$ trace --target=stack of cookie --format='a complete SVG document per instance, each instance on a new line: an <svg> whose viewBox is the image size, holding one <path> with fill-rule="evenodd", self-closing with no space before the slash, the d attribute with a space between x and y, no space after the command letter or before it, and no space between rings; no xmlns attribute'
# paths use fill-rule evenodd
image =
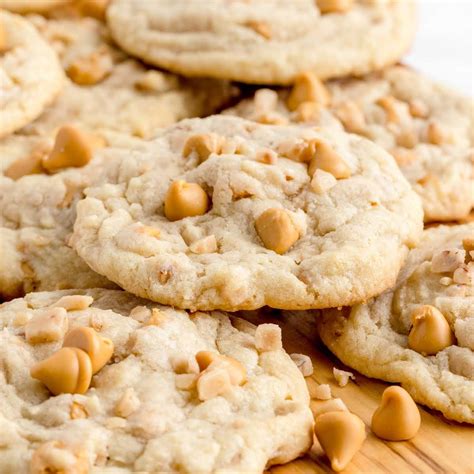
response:
<svg viewBox="0 0 474 474"><path fill-rule="evenodd" d="M403 386L388 387L371 421L373 434L394 442L415 437L421 421L416 401L460 422L474 423L474 224L470 215L474 207L473 102L397 63L411 43L416 25L413 0L0 0L0 300L0 442L0 473L261 472L269 465L290 462L319 442L335 471L345 469L366 438L366 425L322 384L314 392L322 401L312 413L306 380L314 370L309 356L285 353L281 327L275 324L256 324L266 306L316 327L324 343L342 362L366 375Z"/></svg>

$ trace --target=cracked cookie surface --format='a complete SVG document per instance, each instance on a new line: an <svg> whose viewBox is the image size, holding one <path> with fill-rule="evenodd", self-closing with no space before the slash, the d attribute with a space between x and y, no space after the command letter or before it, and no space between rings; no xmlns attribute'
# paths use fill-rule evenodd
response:
<svg viewBox="0 0 474 474"><path fill-rule="evenodd" d="M474 223L448 227L444 226L426 230L418 247L411 252L395 286L369 303L339 310L326 310L316 321L322 340L333 353L346 364L367 376L401 384L418 402L440 411L448 418L463 422L474 423L474 274L473 251ZM440 312L449 325L453 340L431 355L413 349L409 337L412 331L413 317L426 305L435 308L434 312Z"/></svg>
<svg viewBox="0 0 474 474"><path fill-rule="evenodd" d="M396 62L411 44L415 25L414 4L411 0L385 1L323 2L346 4L344 11L330 12L318 7L316 0L294 0L290 3L282 0L270 0L236 1L216 0L205 2L198 0L162 0L151 2L140 0L113 0L108 9L108 23L115 39L125 50L149 63L189 76L215 77L259 84L290 84L301 71L311 70L321 78L340 77L351 74L364 74Z"/></svg>
<svg viewBox="0 0 474 474"><path fill-rule="evenodd" d="M337 306L363 300L379 293L393 284L409 248L415 244L421 232L422 218L421 204L389 155L371 142L339 131L306 129L293 126L265 126L233 117L214 116L206 119L189 119L169 128L112 166L107 183L89 188L86 199L79 203L72 244L82 258L95 270L134 294L179 307L198 309L254 309L265 305L287 309Z"/></svg>
<svg viewBox="0 0 474 474"><path fill-rule="evenodd" d="M235 316L220 312L191 314L145 301L121 291L103 290L72 290L31 294L0 306L0 392L2 447L0 472L52 472L62 469L71 472L152 472L209 473L221 470L261 473L268 465L287 462L305 452L312 444L313 417L309 407L309 396L305 380L284 349L260 344L261 329ZM30 368L39 361L44 361L61 348L66 334L83 327L111 341L113 345L112 359L92 377L91 387L84 393L64 393L54 397L41 382L30 376ZM225 365L215 364L201 371L194 356L201 351L211 351L217 358L225 356L245 372L245 380L203 400L203 380L210 374L227 370ZM39 320L49 322L41 325L40 333Z"/></svg>

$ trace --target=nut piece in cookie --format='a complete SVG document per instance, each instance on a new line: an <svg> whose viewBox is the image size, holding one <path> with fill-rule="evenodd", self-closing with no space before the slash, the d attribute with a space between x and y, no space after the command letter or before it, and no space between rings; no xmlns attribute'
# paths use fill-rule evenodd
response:
<svg viewBox="0 0 474 474"><path fill-rule="evenodd" d="M421 420L420 414L418 408L408 392L401 387L397 386L391 386L384 390L380 405L374 413L371 422L371 429L378 437L390 441L399 441L408 440L414 437L420 428Z"/></svg>

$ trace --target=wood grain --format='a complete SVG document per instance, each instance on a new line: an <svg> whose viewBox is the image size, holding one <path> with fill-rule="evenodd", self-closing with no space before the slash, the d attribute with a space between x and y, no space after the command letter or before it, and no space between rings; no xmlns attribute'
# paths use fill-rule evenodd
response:
<svg viewBox="0 0 474 474"><path fill-rule="evenodd" d="M278 324L282 327L284 346L288 353L302 353L311 357L314 367L314 374L306 379L310 394L318 384L324 383L331 386L333 396L341 398L352 412L358 415L366 423L368 436L363 446L346 469L344 473L391 473L395 474L414 473L447 473L463 474L474 473L474 428L469 425L456 423L445 419L439 413L420 407L422 422L420 430L415 438L406 442L386 442L379 439L370 432L370 419L379 403L382 392L389 384L365 377L340 363L319 341L313 325L307 321L298 320L294 313L283 314L270 310L262 314L245 316L254 323L271 322ZM304 457L285 465L272 467L268 472L274 474L297 474L328 473L332 472L322 451L316 443L311 452ZM333 367L352 371L357 378L342 389L336 384L332 374Z"/></svg>

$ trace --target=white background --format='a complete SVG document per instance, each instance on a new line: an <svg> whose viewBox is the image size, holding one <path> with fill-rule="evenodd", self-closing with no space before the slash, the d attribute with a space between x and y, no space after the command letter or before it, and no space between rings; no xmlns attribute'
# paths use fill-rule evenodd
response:
<svg viewBox="0 0 474 474"><path fill-rule="evenodd" d="M473 34L474 12L474 0L418 0L418 30L414 45L403 61L432 78L473 97L474 93L473 76Z"/></svg>

